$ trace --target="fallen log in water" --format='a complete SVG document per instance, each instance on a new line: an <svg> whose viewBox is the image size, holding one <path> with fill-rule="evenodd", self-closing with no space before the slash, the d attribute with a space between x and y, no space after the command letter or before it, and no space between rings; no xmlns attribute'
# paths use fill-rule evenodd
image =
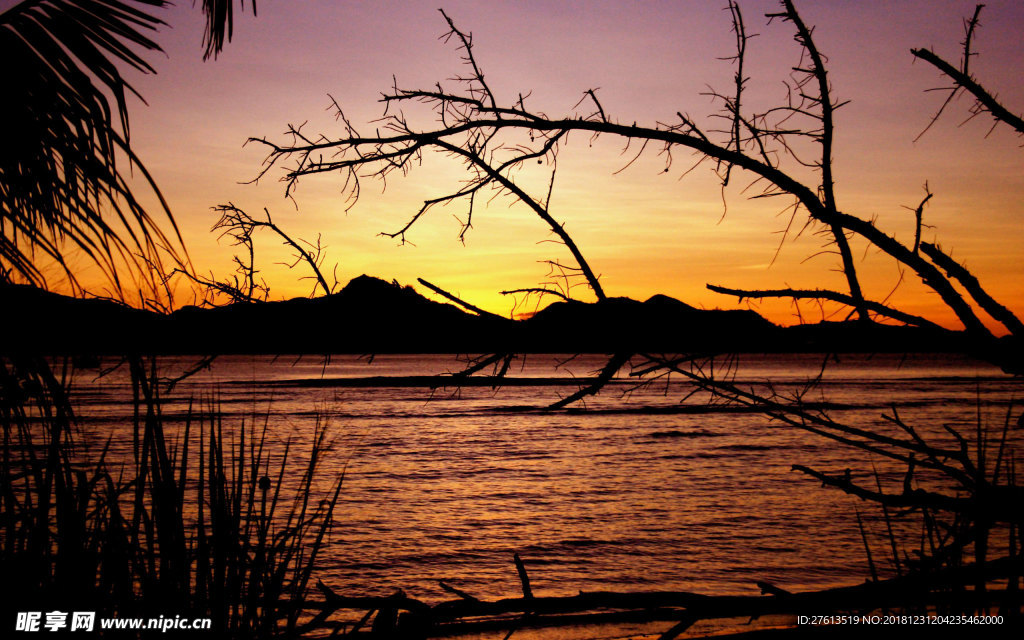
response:
<svg viewBox="0 0 1024 640"><path fill-rule="evenodd" d="M524 596L486 601L443 583L441 588L459 598L431 605L398 592L388 597L354 597L339 595L323 582L317 582L324 601L303 603L303 609L318 612L304 627L303 633L319 628L345 629L347 635L360 633L371 616L375 618L368 633L375 637L417 638L440 637L491 630L509 630L509 635L519 628L611 623L668 621L677 623L662 634L661 640L670 640L700 620L731 618L756 618L772 615L822 615L843 612L865 613L875 611L946 611L966 614L996 610L1019 620L1022 605L1014 577L1021 575L1024 563L1020 558L1005 558L987 563L982 567L971 566L811 592L791 592L760 581L761 596L713 596L681 591L625 592L581 592L573 596L552 597L534 596L524 564L515 558ZM980 574L989 582L1011 577L1009 588L991 588L979 593L963 585L974 584ZM338 610L367 611L359 624L333 622L328 620Z"/></svg>

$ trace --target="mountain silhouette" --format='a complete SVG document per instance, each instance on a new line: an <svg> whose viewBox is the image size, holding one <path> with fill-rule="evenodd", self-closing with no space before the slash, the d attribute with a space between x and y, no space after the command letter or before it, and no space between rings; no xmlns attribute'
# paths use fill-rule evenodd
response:
<svg viewBox="0 0 1024 640"><path fill-rule="evenodd" d="M160 315L150 311L135 309L110 300L72 298L48 292L30 285L0 284L0 348L6 353L42 353L65 354L90 353L112 353L143 350L152 343L152 338L160 329Z"/></svg>
<svg viewBox="0 0 1024 640"><path fill-rule="evenodd" d="M373 353L396 352L419 353L485 350L481 338L491 332L504 333L513 322L472 316L451 305L434 302L422 296L410 287L364 275L351 280L340 292L317 298L298 298L286 301L236 304L210 309L186 307L169 315L171 333L192 336L192 345L181 337L175 341L175 351L181 352L202 344L202 352L214 352L218 347L231 352L273 353Z"/></svg>
<svg viewBox="0 0 1024 640"><path fill-rule="evenodd" d="M110 300L69 298L24 285L0 285L0 302L5 311L0 318L0 348L6 353L98 354L134 352L159 353L439 353L526 352L597 353L628 352L678 353L815 351L872 352L942 351L964 348L957 338L913 328L829 322L780 328L750 310L702 310L665 295L656 295L643 302L626 298L614 298L595 303L555 302L527 319L518 321L470 314L457 307L427 299L411 287L362 274L348 283L341 291L324 297L233 304L212 308L188 306L168 314L130 308Z"/></svg>
<svg viewBox="0 0 1024 640"><path fill-rule="evenodd" d="M626 298L612 298L596 303L556 302L531 317L525 324L527 344L544 351L588 352L685 352L719 350L762 350L779 339L781 329L752 311L700 310L668 296L658 295L642 302Z"/></svg>

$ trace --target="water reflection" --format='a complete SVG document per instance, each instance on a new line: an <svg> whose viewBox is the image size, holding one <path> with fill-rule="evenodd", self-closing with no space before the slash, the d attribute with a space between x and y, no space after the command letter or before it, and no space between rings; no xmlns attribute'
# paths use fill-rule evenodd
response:
<svg viewBox="0 0 1024 640"><path fill-rule="evenodd" d="M680 381L635 390L622 379L588 402L584 412L509 411L544 406L574 391L578 380L601 366L599 357L581 358L559 368L556 356L531 356L509 373L518 378L563 379L564 385L488 387L431 390L407 386L346 386L344 381L367 376L420 376L460 367L451 356L378 356L372 364L350 356L334 356L328 364L315 358L226 357L178 386L162 405L171 425L185 417L188 399L198 397L221 408L228 429L266 419L271 454L290 437L299 443L312 432L315 420L328 420L336 451L322 471L324 492L344 469L345 481L334 530L317 574L337 589L353 593L386 595L400 587L413 597L436 601L444 596L436 581L445 580L480 597L501 597L518 592L518 579L510 557L517 550L528 564L537 595L569 595L579 590L652 589L692 590L708 593L756 593L755 580L765 580L792 590L863 582L869 573L853 509L862 505L791 470L796 462L831 471L872 469L865 453L842 448L806 432L775 424L756 412L707 407L697 397L679 405L687 390ZM928 356L906 358L850 356L830 365L814 399L830 403L832 414L869 428L891 429L880 414L897 401L903 418L927 432L941 432L943 423L973 424L979 401L990 421L999 427L1017 383L990 367L964 359ZM130 392L121 372L97 379L80 375L75 387L89 441L97 448L113 433L112 456L130 451ZM745 384L799 385L820 371L821 356L743 356L738 378ZM161 362L169 375L188 366L192 359L172 358ZM865 513L869 526L877 514Z"/></svg>

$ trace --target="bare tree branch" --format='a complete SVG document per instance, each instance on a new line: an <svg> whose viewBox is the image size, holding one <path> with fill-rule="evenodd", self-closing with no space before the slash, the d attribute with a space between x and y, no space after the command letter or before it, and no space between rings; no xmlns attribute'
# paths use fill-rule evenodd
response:
<svg viewBox="0 0 1024 640"><path fill-rule="evenodd" d="M482 317L489 317L503 319L498 315L480 308L446 291L427 281L419 277L417 281L429 289L475 314Z"/></svg>
<svg viewBox="0 0 1024 640"><path fill-rule="evenodd" d="M265 220L258 219L229 203L214 208L222 217L213 225L213 230L222 230L222 236L227 235L235 239L236 243L247 247L250 259L248 268L252 274L253 245L251 240L253 232L260 228L268 228L283 240L284 244L293 249L295 261L288 266L293 267L300 262L307 264L313 272L315 280L325 295L333 293L333 287L329 285L320 267L323 259L324 248L318 239L316 243L295 240L274 223L268 210L264 208ZM307 247L303 247L300 242L306 243ZM250 276L250 295L252 289Z"/></svg>
<svg viewBox="0 0 1024 640"><path fill-rule="evenodd" d="M925 133L938 119L951 101L962 90L968 92L975 98L976 102L971 114L989 113L997 122L1002 122L1010 126L1020 134L1024 134L1024 118L1012 112L1002 104L969 73L970 57L974 55L971 51L971 43L974 32L978 25L981 9L985 6L978 4L973 16L966 24L966 32L962 60L959 69L940 57L929 49L919 48L911 49L911 54L935 67L954 82L954 87L946 100L919 137Z"/></svg>
<svg viewBox="0 0 1024 640"><path fill-rule="evenodd" d="M921 250L951 277L961 283L975 301L993 318L1000 322L1014 335L1018 337L1024 337L1024 325L1021 321L1011 310L999 303L984 290L977 278L943 251L936 245L929 243L921 243Z"/></svg>
<svg viewBox="0 0 1024 640"><path fill-rule="evenodd" d="M708 284L707 288L714 292L737 297L742 301L743 299L768 298L782 298L828 300L852 307L856 307L858 301L851 296L838 292L820 289L808 290L789 289L767 290L748 290L729 288L716 285ZM865 300L861 302L867 310L912 326L924 327L943 332L948 332L948 330L922 317L904 312L873 301Z"/></svg>

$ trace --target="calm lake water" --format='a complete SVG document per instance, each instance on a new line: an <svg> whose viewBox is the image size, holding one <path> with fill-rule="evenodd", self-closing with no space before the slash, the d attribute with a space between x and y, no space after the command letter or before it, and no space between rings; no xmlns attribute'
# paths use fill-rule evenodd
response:
<svg viewBox="0 0 1024 640"><path fill-rule="evenodd" d="M227 426L268 422L268 446L279 450L285 440L308 441L318 420L327 422L335 447L322 471L324 488L346 471L336 525L316 575L340 593L386 595L401 587L410 596L432 601L451 598L437 586L440 579L480 597L510 597L520 592L512 552L521 554L538 595L570 595L582 590L689 590L713 594L757 594L760 579L791 591L858 583L870 576L855 511L865 518L881 569L887 571L878 508L827 488L790 468L797 463L838 474L850 467L854 478L874 483L869 456L753 413L708 406L700 396L685 399L690 387L675 379L637 389L623 377L573 411L549 412L538 409L578 389L572 378L591 375L603 360L591 355L560 366L560 356L530 356L516 363L508 375L545 380L546 385L431 389L406 386L337 386L331 381L371 376L414 376L460 370L461 364L452 356L390 355L367 361L353 356L305 357L230 356L178 385L166 399L164 415L179 423L191 398L220 408ZM1002 429L1010 399L1021 394L1021 383L985 364L950 356L857 356L831 361L809 400L828 401L830 415L867 429L892 429L881 416L897 404L902 419L928 433L941 433L944 423L975 433L979 412L985 428ZM84 371L75 380L85 441L95 450L112 434L114 455L130 455L132 398L121 370L101 378ZM771 380L779 391L798 387L820 371L823 357L807 355L740 356L737 379L753 385ZM174 376L198 360L180 357L161 360L161 372ZM902 482L883 461L875 461L885 481Z"/></svg>

